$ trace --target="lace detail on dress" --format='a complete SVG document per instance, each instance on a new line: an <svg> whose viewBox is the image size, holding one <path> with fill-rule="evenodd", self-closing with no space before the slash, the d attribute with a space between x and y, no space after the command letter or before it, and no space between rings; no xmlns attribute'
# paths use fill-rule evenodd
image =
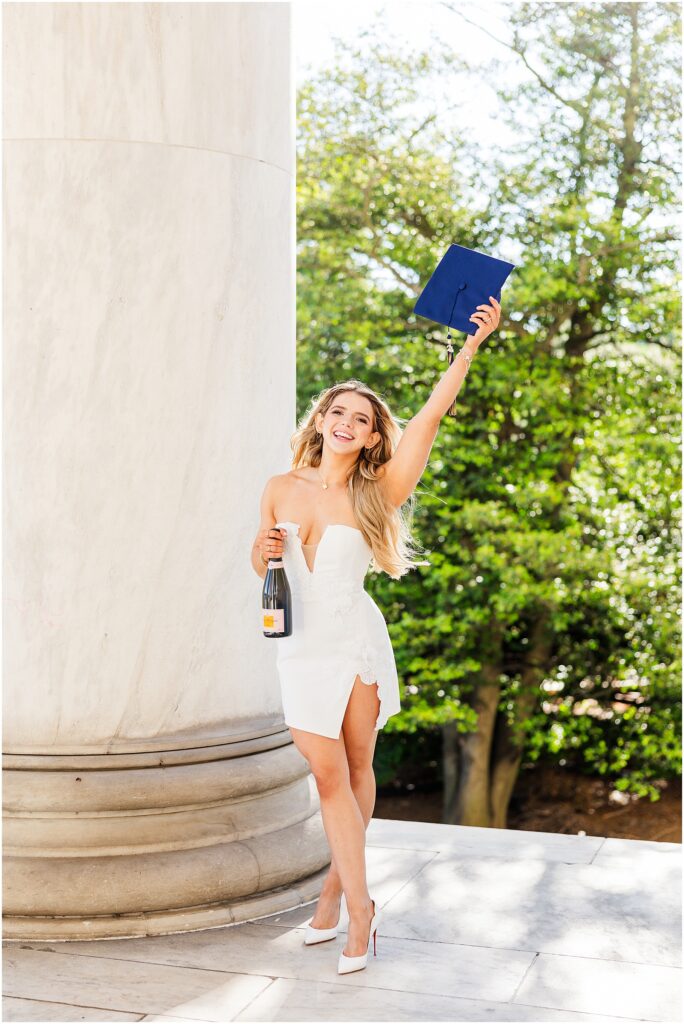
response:
<svg viewBox="0 0 684 1024"><path fill-rule="evenodd" d="M369 645L367 637L363 636L361 646L360 657L356 660L361 661L353 676L352 687L357 674L365 685L377 685L377 692L380 704L374 729L378 730L384 727L391 714L385 709L389 706L388 702L396 687L394 672L394 662L390 661L386 653L380 652Z"/></svg>

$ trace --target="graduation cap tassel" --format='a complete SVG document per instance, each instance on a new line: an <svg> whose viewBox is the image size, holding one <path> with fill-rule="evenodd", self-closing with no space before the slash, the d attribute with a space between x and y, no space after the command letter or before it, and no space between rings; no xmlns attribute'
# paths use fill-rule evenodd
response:
<svg viewBox="0 0 684 1024"><path fill-rule="evenodd" d="M454 350L451 341L451 323L458 296L461 291L466 288L466 282L462 282L455 295L451 311L447 325L447 356L448 366L450 367L454 359ZM447 414L452 417L456 417L456 400L452 404L448 409Z"/></svg>
<svg viewBox="0 0 684 1024"><path fill-rule="evenodd" d="M448 328L446 341L447 345L447 356L448 366L452 365L454 358L454 349L451 340L452 337L450 328ZM456 418L456 399L454 401L447 411L447 415Z"/></svg>

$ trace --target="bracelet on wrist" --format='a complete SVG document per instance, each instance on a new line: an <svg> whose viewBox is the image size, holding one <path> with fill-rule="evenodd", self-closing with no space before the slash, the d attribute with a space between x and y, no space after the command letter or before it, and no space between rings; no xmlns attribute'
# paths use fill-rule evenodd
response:
<svg viewBox="0 0 684 1024"><path fill-rule="evenodd" d="M471 355L471 351L466 349L466 344L459 351L456 355L462 355L466 363L466 373L468 372L474 353L474 351Z"/></svg>

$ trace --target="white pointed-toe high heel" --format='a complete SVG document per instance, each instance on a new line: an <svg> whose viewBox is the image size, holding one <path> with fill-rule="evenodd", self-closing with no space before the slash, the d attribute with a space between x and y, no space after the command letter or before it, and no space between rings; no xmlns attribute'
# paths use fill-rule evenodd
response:
<svg viewBox="0 0 684 1024"><path fill-rule="evenodd" d="M338 924L331 928L324 929L314 928L311 924L307 924L307 927L304 939L304 944L310 945L331 940L337 938L337 930L340 922L338 918Z"/></svg>
<svg viewBox="0 0 684 1024"><path fill-rule="evenodd" d="M353 957L346 956L343 952L340 955L338 963L338 974L344 974L366 968L368 955L367 950L364 954ZM374 911L370 926L369 939L373 936L374 952L374 957L376 954L376 944L377 928L380 918L380 913L373 899L373 909Z"/></svg>

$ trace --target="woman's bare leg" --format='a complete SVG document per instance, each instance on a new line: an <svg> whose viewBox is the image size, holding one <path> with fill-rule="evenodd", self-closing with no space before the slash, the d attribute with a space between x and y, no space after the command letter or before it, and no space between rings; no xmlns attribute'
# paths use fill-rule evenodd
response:
<svg viewBox="0 0 684 1024"><path fill-rule="evenodd" d="M365 829L372 814L375 798L375 781L372 770L372 758L377 734L374 729L379 705L376 686L365 684L356 677L343 722L343 738L333 740L300 730L291 729L295 745L309 762L318 787L323 821L332 855L332 864L319 901L320 916L318 910L312 921L313 927L333 927L339 916L339 900L344 890L350 920L345 955L359 955L367 950L368 928L372 914L372 904L367 888L365 866ZM336 919L329 921L332 911Z"/></svg>
<svg viewBox="0 0 684 1024"><path fill-rule="evenodd" d="M379 708L379 700L377 696L377 686L365 684L357 679L343 722L342 730L350 776L350 783L364 821L364 829L368 826L375 806L376 794L376 782L372 764L378 734L374 728ZM310 922L314 928L333 928L339 920L342 884L336 862L333 855L330 868L323 884L314 916Z"/></svg>

